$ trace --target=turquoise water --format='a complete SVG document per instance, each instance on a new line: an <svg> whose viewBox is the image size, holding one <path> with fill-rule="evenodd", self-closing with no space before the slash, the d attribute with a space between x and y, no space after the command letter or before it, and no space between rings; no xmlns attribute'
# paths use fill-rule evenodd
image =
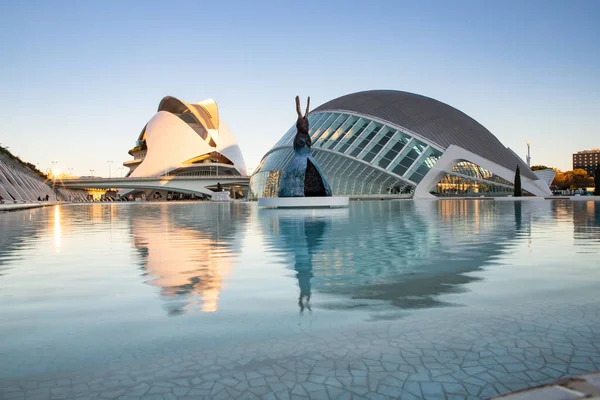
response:
<svg viewBox="0 0 600 400"><path fill-rule="evenodd" d="M324 210L260 210L255 203L177 203L68 205L0 214L0 379L73 370L150 354L156 351L217 347L309 333L316 334L386 321L401 321L405 316L432 308L453 307L463 310L526 308L528 301L572 302L596 296L600 274L600 202L543 201L497 202L486 200L445 200L436 202L388 201L352 202L350 209Z"/></svg>

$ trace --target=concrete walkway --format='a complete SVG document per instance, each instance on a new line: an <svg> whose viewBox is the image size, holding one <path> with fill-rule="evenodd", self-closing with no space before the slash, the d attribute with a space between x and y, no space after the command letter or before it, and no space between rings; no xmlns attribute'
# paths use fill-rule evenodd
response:
<svg viewBox="0 0 600 400"><path fill-rule="evenodd" d="M553 384L525 390L519 392L493 398L499 400L567 400L590 399L600 399L600 372L596 373L583 375L578 377L568 378L558 381Z"/></svg>
<svg viewBox="0 0 600 400"><path fill-rule="evenodd" d="M6 203L0 204L0 212L6 212L36 208L51 206L57 204L61 204L56 202L41 202L37 203Z"/></svg>

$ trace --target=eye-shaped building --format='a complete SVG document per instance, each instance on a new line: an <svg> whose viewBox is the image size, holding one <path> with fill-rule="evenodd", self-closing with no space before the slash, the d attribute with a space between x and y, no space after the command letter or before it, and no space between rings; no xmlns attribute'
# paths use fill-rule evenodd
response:
<svg viewBox="0 0 600 400"><path fill-rule="evenodd" d="M130 169L127 176L134 177L149 177L165 175L192 176L217 175L246 175L246 167L238 143L227 127L220 119L216 102L210 99L194 104L187 103L176 98L168 96L163 98L159 105L157 114L146 124L139 136L135 146L128 153L135 158L123 164Z"/></svg>
<svg viewBox="0 0 600 400"><path fill-rule="evenodd" d="M546 182L538 177L513 151L506 147L488 130L468 115L442 102L413 93L389 90L375 90L349 94L330 101L313 110L309 115L309 123L313 154L330 184L333 194L360 197L377 196L426 198L436 196L500 196L512 194L516 167L519 166L523 191L532 195L543 196L552 194ZM292 143L297 129L294 124L264 157L251 178L250 187L254 197L276 197L282 173L293 154Z"/></svg>

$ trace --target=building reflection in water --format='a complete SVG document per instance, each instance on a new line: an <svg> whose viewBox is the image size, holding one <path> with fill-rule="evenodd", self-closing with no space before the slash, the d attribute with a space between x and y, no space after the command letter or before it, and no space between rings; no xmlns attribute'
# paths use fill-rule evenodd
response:
<svg viewBox="0 0 600 400"><path fill-rule="evenodd" d="M55 205L54 208L53 226L54 240L54 244L55 252L59 253L60 249L61 239L61 212L60 205Z"/></svg>
<svg viewBox="0 0 600 400"><path fill-rule="evenodd" d="M600 242L600 201L590 201L578 200L576 201L572 201L572 205L573 235L576 245L586 246L595 242L596 243Z"/></svg>
<svg viewBox="0 0 600 400"><path fill-rule="evenodd" d="M196 220L190 213L179 212L175 208L164 205L160 207L148 207L143 214L133 214L130 223L134 244L143 260L142 267L149 279L146 283L160 288L160 293L164 298L169 315L176 315L193 311L214 312L218 310L220 294L225 285L224 280L231 274L235 261L234 249L236 246L234 238L235 223L231 220L236 217L227 204L219 208L217 213Z"/></svg>
<svg viewBox="0 0 600 400"><path fill-rule="evenodd" d="M334 210L260 210L259 219L265 238L265 242L277 251L287 254L286 264L294 267L299 288L299 304L302 311L314 291L338 295L352 302L319 303L319 308L342 309L373 304L365 301L383 301L402 309L441 306L447 305L438 299L441 294L462 291L461 286L478 279L465 273L475 271L496 258L515 240L515 231L521 228L530 217L530 213L518 207L512 213L499 216L497 202L445 200L436 202L355 202L345 214L333 214Z"/></svg>
<svg viewBox="0 0 600 400"><path fill-rule="evenodd" d="M252 204L172 205L141 204L62 206L0 214L0 283L24 249L47 244L64 257L82 251L69 246L71 236L127 229L131 234L147 284L158 287L169 316L192 311L212 312L217 310L222 292L236 264L243 240L256 234L260 239L260 250L293 272L299 288L288 294L291 301L299 301L300 309L315 308L344 309L384 302L402 309L445 305L439 295L459 291L476 278L468 274L502 257L515 243L531 237L543 246L545 238L539 233L561 231L573 239L578 252L594 251L600 241L600 203L591 201L533 201L512 203L478 200L443 200L434 202L403 201L353 202L349 210L257 210ZM337 300L318 298L315 293L333 294Z"/></svg>
<svg viewBox="0 0 600 400"><path fill-rule="evenodd" d="M14 212L0 212L0 278L8 272L14 259L20 257L23 248L28 247L34 242L51 227L50 218L40 218L41 213L45 211L41 209L31 209ZM0 285L0 291L2 290Z"/></svg>

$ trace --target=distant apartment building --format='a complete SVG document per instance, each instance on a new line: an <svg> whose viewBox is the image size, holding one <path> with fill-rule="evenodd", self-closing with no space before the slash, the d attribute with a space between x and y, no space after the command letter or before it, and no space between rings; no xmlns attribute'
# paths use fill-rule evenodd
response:
<svg viewBox="0 0 600 400"><path fill-rule="evenodd" d="M594 149L590 150L579 151L573 155L573 169L583 169L587 171L589 176L593 176L595 172L596 167L600 164L600 149Z"/></svg>

